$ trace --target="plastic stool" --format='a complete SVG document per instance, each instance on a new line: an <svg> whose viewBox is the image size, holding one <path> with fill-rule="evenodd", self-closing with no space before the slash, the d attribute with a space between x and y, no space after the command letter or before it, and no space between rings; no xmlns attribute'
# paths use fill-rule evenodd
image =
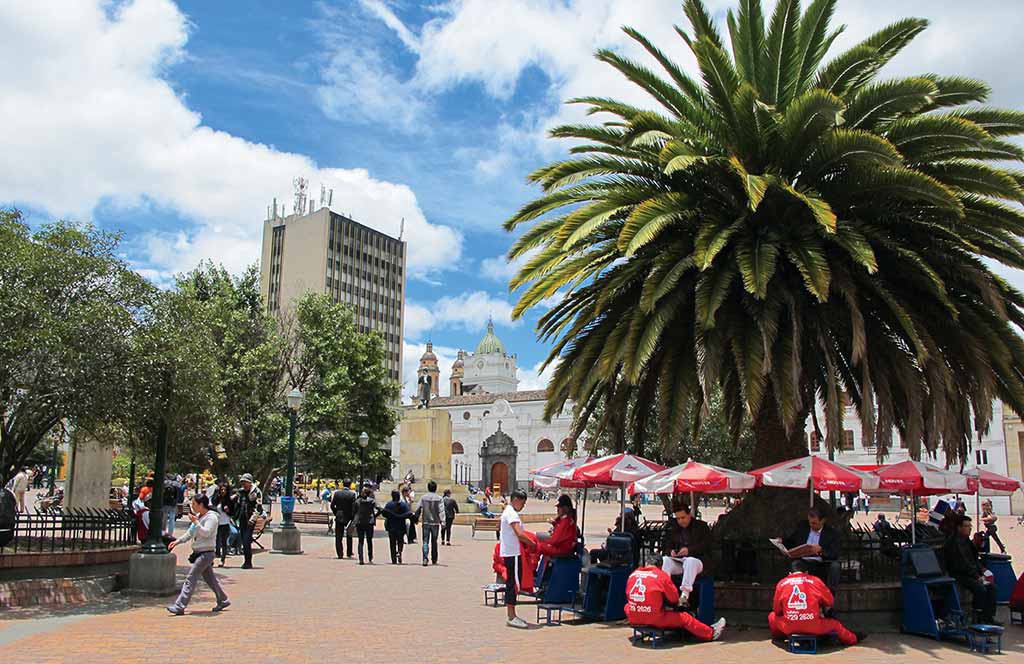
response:
<svg viewBox="0 0 1024 664"><path fill-rule="evenodd" d="M566 610L570 610L572 605L568 604L541 603L537 605L537 624L551 626L562 625L563 618L561 613ZM544 616L541 616L542 612L544 612Z"/></svg>
<svg viewBox="0 0 1024 664"><path fill-rule="evenodd" d="M812 635L793 634L788 637L788 649L791 653L798 654L817 654L818 646L818 636Z"/></svg>
<svg viewBox="0 0 1024 664"><path fill-rule="evenodd" d="M484 586L484 591L485 605L490 606L499 607L505 604L505 584L492 584L488 586Z"/></svg>
<svg viewBox="0 0 1024 664"><path fill-rule="evenodd" d="M1001 644L1004 628L999 626L991 625L978 624L969 626L966 633L969 646L972 651L986 654L994 652L1001 653Z"/></svg>
<svg viewBox="0 0 1024 664"><path fill-rule="evenodd" d="M657 648L669 637L677 633L677 630L670 630L656 627L642 626L633 626L633 635L630 639L634 645L641 644L646 641L650 642L652 648Z"/></svg>

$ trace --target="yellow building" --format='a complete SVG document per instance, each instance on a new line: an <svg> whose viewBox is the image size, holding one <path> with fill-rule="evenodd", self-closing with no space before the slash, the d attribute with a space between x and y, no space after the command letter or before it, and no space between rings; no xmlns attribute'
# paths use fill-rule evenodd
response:
<svg viewBox="0 0 1024 664"><path fill-rule="evenodd" d="M1024 438L1024 423L1019 415L1004 406L1003 418L1006 447L1007 474L1011 477L1018 479L1024 477ZM1011 514L1019 515L1024 514L1024 496L1018 491L1010 499Z"/></svg>

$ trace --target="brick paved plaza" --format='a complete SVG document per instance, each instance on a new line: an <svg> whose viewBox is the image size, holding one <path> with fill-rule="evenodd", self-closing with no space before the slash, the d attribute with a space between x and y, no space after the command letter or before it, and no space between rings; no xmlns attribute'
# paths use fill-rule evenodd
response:
<svg viewBox="0 0 1024 664"><path fill-rule="evenodd" d="M234 605L221 614L212 613L213 596L203 585L186 616L173 618L162 608L168 601L113 596L98 604L70 609L17 610L0 615L0 657L3 661L33 663L53 662L102 663L150 661L179 662L444 662L661 662L690 658L718 662L788 662L797 657L770 643L766 629L728 630L722 643L674 645L654 651L629 644L630 631L623 623L566 625L519 631L504 626L504 609L483 607L481 586L493 580L489 562L494 539L482 534L471 540L469 527L456 527L454 546L442 548L439 567L421 568L418 549L406 553L406 566L388 565L387 542L378 528L373 566L358 566L355 561L334 559L333 538L326 537L323 528L303 526L305 556L294 557L258 553L253 571L239 570L240 558L229 559L227 568L217 570ZM924 638L891 634L873 634L864 645L819 655L818 662L960 661L972 656L962 644L937 643ZM616 505L591 505L587 515L588 541L594 542L613 516ZM989 657L1012 662L1024 655L1024 628L1008 626L1003 655ZM1003 517L1001 533L1012 554L1024 552L1024 530L1010 517ZM533 622L534 609L523 605L519 614ZM177 553L181 565L186 564L187 548Z"/></svg>

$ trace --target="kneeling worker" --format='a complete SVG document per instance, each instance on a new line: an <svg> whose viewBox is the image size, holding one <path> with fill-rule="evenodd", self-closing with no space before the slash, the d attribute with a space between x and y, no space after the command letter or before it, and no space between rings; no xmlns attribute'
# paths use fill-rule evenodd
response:
<svg viewBox="0 0 1024 664"><path fill-rule="evenodd" d="M705 641L719 640L727 622L722 618L710 626L701 622L688 612L673 610L679 601L679 592L666 572L656 566L648 566L636 570L631 574L627 582L627 603L625 611L629 624L635 626L643 626L667 629L685 630L700 640Z"/></svg>
<svg viewBox="0 0 1024 664"><path fill-rule="evenodd" d="M773 603L773 612L768 615L769 627L774 638L786 638L795 634L802 634L818 636L835 633L840 643L846 646L855 645L866 637L862 634L856 634L845 628L840 621L823 615L829 613L834 603L833 595L824 582L815 576L802 572L793 572L778 582Z"/></svg>

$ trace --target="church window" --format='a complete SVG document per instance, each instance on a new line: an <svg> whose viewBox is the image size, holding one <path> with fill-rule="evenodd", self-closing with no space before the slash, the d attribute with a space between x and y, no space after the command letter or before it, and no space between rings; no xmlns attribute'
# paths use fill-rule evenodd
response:
<svg viewBox="0 0 1024 664"><path fill-rule="evenodd" d="M482 416L485 417L489 416L490 415L490 411L489 410L485 410Z"/></svg>
<svg viewBox="0 0 1024 664"><path fill-rule="evenodd" d="M463 419L465 420L469 420L471 416L469 411L465 411L463 414Z"/></svg>
<svg viewBox="0 0 1024 664"><path fill-rule="evenodd" d="M537 453L550 452L554 452L554 445L552 441L547 438L540 440L537 446Z"/></svg>
<svg viewBox="0 0 1024 664"><path fill-rule="evenodd" d="M458 454L464 454L464 448L461 442L456 441L452 443L452 448L451 452L453 455Z"/></svg>

